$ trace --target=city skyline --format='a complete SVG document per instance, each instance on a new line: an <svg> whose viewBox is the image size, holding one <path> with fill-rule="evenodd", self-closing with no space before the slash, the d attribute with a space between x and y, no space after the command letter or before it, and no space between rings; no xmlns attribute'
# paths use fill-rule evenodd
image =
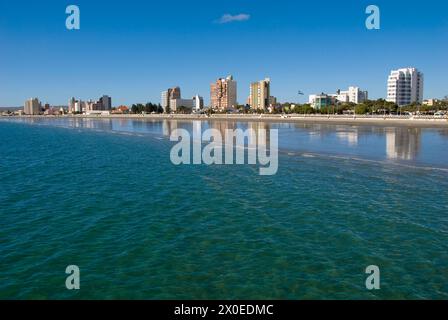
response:
<svg viewBox="0 0 448 320"><path fill-rule="evenodd" d="M22 10L19 3L0 4L0 36L4 45L0 54L0 107L21 106L26 98L37 96L45 97L51 105L65 105L69 96L99 96L106 92L112 94L117 105L127 105L140 101L160 101L160 92L172 85L181 86L185 97L204 96L206 105L210 103L208 94L210 81L220 75L232 74L238 81L239 103L243 105L249 93L249 83L268 76L274 80L271 90L279 101L306 102L306 98L296 95L299 90L308 95L319 91L333 92L337 89L356 85L369 91L370 99L387 98L387 75L393 70L404 67L414 66L425 73L425 98L441 98L447 94L445 73L448 68L448 62L444 57L447 47L448 24L444 14L448 9L448 3L432 0L423 4L416 3L411 6L401 0L390 3L383 0L375 2L381 10L381 30L367 30L365 26L365 9L370 3L361 1L354 4L348 0L335 3L297 3L290 1L279 1L274 4L260 0L255 7L251 2L231 1L224 6L209 5L206 1L199 0L192 4L177 2L170 11L169 20L163 13L166 8L164 2L136 3L126 8L113 3L78 1L81 12L81 30L70 31L65 28L65 4L54 2L27 4L27 10ZM321 19L316 19L312 12L319 12ZM24 51L24 42L31 49Z"/></svg>
<svg viewBox="0 0 448 320"><path fill-rule="evenodd" d="M175 111L180 107L186 107L197 111L205 107L221 110L235 109L239 106L248 106L254 110L261 109L265 110L278 104L295 103L290 101L278 101L277 97L270 94L271 78L249 83L249 96L245 102L238 100L237 82L231 74L225 78L219 78L210 84L210 105L205 105L203 97L197 94L190 99L183 98L179 86L172 87L161 92L161 97L158 103L164 112ZM391 70L388 78L386 98L381 97L384 101L392 102L400 107L416 103L433 102L439 100L432 98L424 100L424 74L416 68L411 67ZM351 86L346 90L337 89L333 94L324 93L308 95L308 101L303 104L309 104L315 109L319 109L323 106L348 103L360 104L369 100L369 90L363 90L356 86ZM68 111L94 110L110 110L114 107L108 95L103 95L96 103L91 99L87 101L77 100L72 96L68 104ZM27 102L32 100L31 98L25 102L23 107L27 110ZM103 99L108 99L104 108ZM77 110L76 103L80 104ZM304 95L300 91L298 95ZM81 107L82 103L87 106Z"/></svg>

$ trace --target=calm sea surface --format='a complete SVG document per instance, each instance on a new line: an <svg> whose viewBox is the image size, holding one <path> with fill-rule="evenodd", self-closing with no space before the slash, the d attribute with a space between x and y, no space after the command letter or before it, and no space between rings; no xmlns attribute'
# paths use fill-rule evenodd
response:
<svg viewBox="0 0 448 320"><path fill-rule="evenodd" d="M448 299L448 129L268 123L114 120L65 119L13 120L0 119L0 298L5 299L273 299ZM248 128L279 129L279 168L276 176L259 176L258 166L244 165L207 166L203 165L175 166L170 161L171 143L167 135L176 127L190 130ZM377 264L381 270L381 291L368 291L365 287L365 267ZM67 265L78 265L81 271L81 291L68 291L65 287Z"/></svg>

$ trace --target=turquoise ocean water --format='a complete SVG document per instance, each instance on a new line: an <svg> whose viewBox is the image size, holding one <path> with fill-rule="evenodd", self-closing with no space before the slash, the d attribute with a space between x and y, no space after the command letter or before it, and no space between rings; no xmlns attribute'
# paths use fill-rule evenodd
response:
<svg viewBox="0 0 448 320"><path fill-rule="evenodd" d="M172 144L166 136L174 127L195 130L199 123L171 121L101 120L0 120L0 299L388 299L448 299L448 129L386 128L386 127L216 122L203 122L200 129L211 127L220 129L251 126L279 129L280 144L279 169L276 176L259 176L257 166L242 165L214 166L174 166L170 161L169 155ZM365 287L365 267L374 264L381 268L381 291L368 291ZM68 291L65 287L65 267L77 264L81 271L81 291Z"/></svg>

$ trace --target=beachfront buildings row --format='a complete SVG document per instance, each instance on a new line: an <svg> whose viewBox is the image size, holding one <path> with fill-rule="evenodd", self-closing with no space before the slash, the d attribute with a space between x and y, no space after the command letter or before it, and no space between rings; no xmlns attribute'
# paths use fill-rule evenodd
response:
<svg viewBox="0 0 448 320"><path fill-rule="evenodd" d="M177 111L181 111L183 107L185 111L198 111L204 108L204 102L203 97L197 95L190 99L181 99L183 98L174 99L170 100L170 110L175 112ZM164 112L168 112L165 110L164 108Z"/></svg>
<svg viewBox="0 0 448 320"><path fill-rule="evenodd" d="M183 99L181 96L181 91L180 87L174 87L162 92L161 97L161 105L165 113L170 112L175 112L180 110L184 108L191 111L198 111L204 108L204 100L202 96L196 95L191 99Z"/></svg>
<svg viewBox="0 0 448 320"><path fill-rule="evenodd" d="M403 106L415 103L423 104L424 75L415 68L403 68L396 70L392 70L387 80L387 101ZM220 111L238 109L237 92L237 81L230 75L225 78L219 78L210 85L210 108ZM368 92L356 86L351 86L346 90L338 90L333 94L314 94L309 96L309 104L316 109L320 109L340 103L350 103L359 104L368 100ZM182 99L180 87L174 87L161 92L161 105L164 112L191 111L197 112L204 108L204 100L201 96L197 95L190 99ZM272 111L277 105L277 99L271 95L271 82L270 78L250 83L250 93L246 103L253 110ZM96 114L112 112L112 98L104 94L99 100L83 101L79 99L71 98L68 107L68 113L77 113ZM39 115L50 108L44 109L38 99L34 98L25 101L24 113L30 115ZM431 100L427 100L427 106L435 103Z"/></svg>
<svg viewBox="0 0 448 320"><path fill-rule="evenodd" d="M210 86L210 107L221 111L235 109L238 107L237 96L237 83L231 75L226 78L220 78ZM267 111L274 107L277 103L277 99L271 95L271 82L270 78L266 78L262 80L250 83L250 93L246 103L253 110L262 110Z"/></svg>
<svg viewBox="0 0 448 320"><path fill-rule="evenodd" d="M237 94L237 83L231 74L225 78L218 78L217 80L210 84L210 108L220 111L236 109L238 107ZM175 111L181 106L191 108L195 111L202 109L204 105L203 98L197 95L191 99L186 100L181 98L181 91L179 87L174 87L162 92L161 97L161 104L165 112L171 111ZM270 84L271 82L269 78L256 82L250 83L250 95L247 101L251 108L257 110L268 110L272 105L277 103L276 98L270 95Z"/></svg>
<svg viewBox="0 0 448 320"><path fill-rule="evenodd" d="M64 109L63 106L51 106L47 103L43 104L40 102L38 98L33 98L26 100L24 105L24 109L19 111L18 112L19 115L59 115L64 113Z"/></svg>
<svg viewBox="0 0 448 320"><path fill-rule="evenodd" d="M108 112L112 111L112 100L110 96L104 95L100 99L96 101L92 100L84 101L74 98L74 97L69 100L68 109L68 113L84 113L88 114Z"/></svg>
<svg viewBox="0 0 448 320"><path fill-rule="evenodd" d="M336 98L337 100L338 101L342 103L352 103L359 104L364 102L369 99L368 98L368 91L364 90L362 90L358 87L354 86L350 86L347 91L337 90Z"/></svg>
<svg viewBox="0 0 448 320"><path fill-rule="evenodd" d="M361 90L360 88L355 86L351 86L346 91L339 90L334 94L326 94L324 93L312 95L309 96L309 103L312 107L316 109L320 109L340 103L350 103L359 104L365 102L368 98L368 91Z"/></svg>
<svg viewBox="0 0 448 320"><path fill-rule="evenodd" d="M423 100L423 90L424 80L423 73L414 68L403 68L396 70L392 70L388 78L387 85L387 101L397 104L399 106L405 106L415 103L422 104ZM360 89L360 87L352 86L345 91L338 90L335 94L328 94L324 93L311 95L309 97L309 102L314 109L319 109L334 105L338 103L350 103L359 104L368 100L368 92Z"/></svg>

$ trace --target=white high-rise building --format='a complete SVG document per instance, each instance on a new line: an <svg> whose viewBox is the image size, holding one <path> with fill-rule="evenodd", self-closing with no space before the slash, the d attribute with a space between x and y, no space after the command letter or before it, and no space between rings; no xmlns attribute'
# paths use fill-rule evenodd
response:
<svg viewBox="0 0 448 320"><path fill-rule="evenodd" d="M389 76L388 81L387 97L387 101L395 103L399 106L403 106L408 105L414 103L422 103L423 99L423 94L424 80L423 73L419 72L416 68L402 68L404 69L393 70Z"/></svg>
<svg viewBox="0 0 448 320"><path fill-rule="evenodd" d="M77 100L76 102L75 100L74 107L74 112L81 113L83 112L83 102L81 100Z"/></svg>
<svg viewBox="0 0 448 320"><path fill-rule="evenodd" d="M200 111L204 106L204 100L202 96L196 95L197 96L193 97L195 111Z"/></svg>
<svg viewBox="0 0 448 320"><path fill-rule="evenodd" d="M168 105L169 107L169 91L163 91L161 94L161 105L165 113L167 110Z"/></svg>

